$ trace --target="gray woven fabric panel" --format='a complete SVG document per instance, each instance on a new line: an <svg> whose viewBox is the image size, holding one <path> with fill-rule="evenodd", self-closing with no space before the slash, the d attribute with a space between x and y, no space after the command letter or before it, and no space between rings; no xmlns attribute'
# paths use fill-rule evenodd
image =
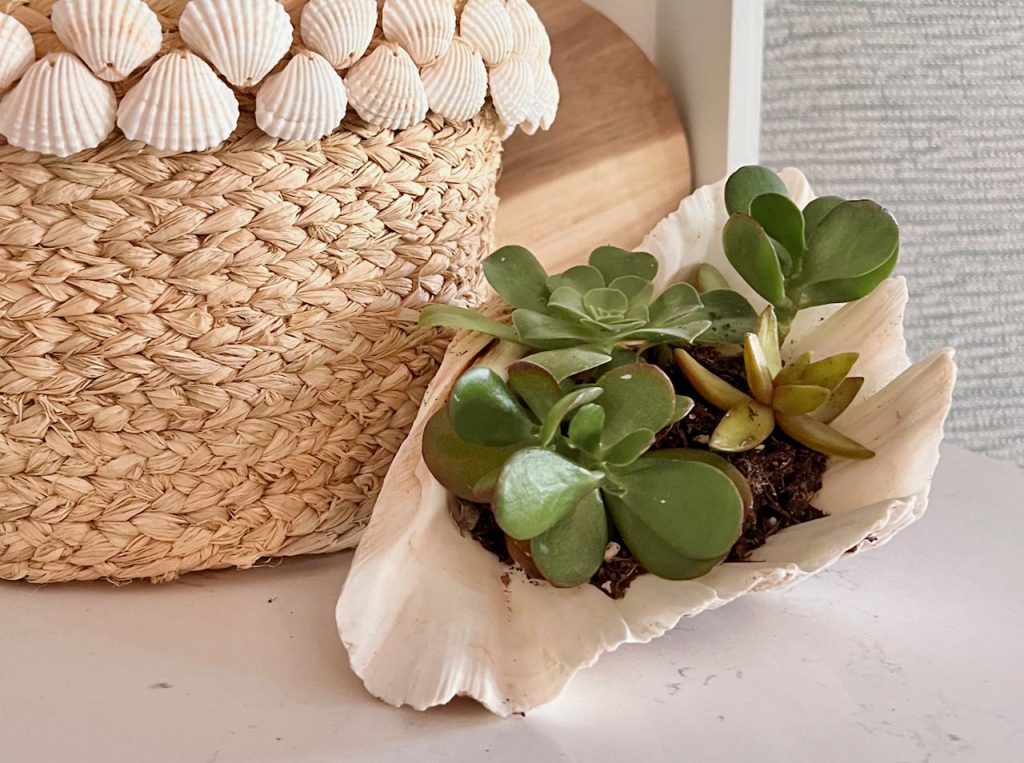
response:
<svg viewBox="0 0 1024 763"><path fill-rule="evenodd" d="M943 344L956 347L961 372L948 434L955 443L1024 464L1024 90L1024 2L998 0L768 0L762 160L773 167L795 165L806 171L817 192L876 199L892 210L903 226L904 243L900 271L908 277L912 301L908 319L911 356L917 359Z"/></svg>

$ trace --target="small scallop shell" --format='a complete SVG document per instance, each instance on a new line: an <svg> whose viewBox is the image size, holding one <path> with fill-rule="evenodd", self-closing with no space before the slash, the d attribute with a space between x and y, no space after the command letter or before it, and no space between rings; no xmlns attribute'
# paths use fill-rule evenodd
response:
<svg viewBox="0 0 1024 763"><path fill-rule="evenodd" d="M423 120L429 108L428 97L417 67L407 52L397 44L385 43L376 48L372 53L355 64L346 78L351 105L366 122L379 127L397 130L407 128Z"/></svg>
<svg viewBox="0 0 1024 763"><path fill-rule="evenodd" d="M513 52L529 59L541 59L546 61L550 58L551 50L550 39L542 21L533 7L525 0L507 0L506 6L512 21L514 41Z"/></svg>
<svg viewBox="0 0 1024 763"><path fill-rule="evenodd" d="M513 54L503 62L490 70L490 93L499 118L506 126L513 129L530 116L537 90L534 68L531 62Z"/></svg>
<svg viewBox="0 0 1024 763"><path fill-rule="evenodd" d="M268 135L284 140L317 140L331 133L340 125L347 109L347 93L342 79L324 57L312 51L302 51L291 59L283 71L268 78L257 94L256 103L256 118L258 126Z"/></svg>
<svg viewBox="0 0 1024 763"><path fill-rule="evenodd" d="M32 37L24 25L15 18L0 12L0 93L12 85L25 73L35 60L35 49Z"/></svg>
<svg viewBox="0 0 1024 763"><path fill-rule="evenodd" d="M116 98L110 85L100 80L72 54L62 52L52 54L32 65L19 83L0 103L0 134L4 135L10 144L28 151L63 157L97 146L112 132L117 108Z"/></svg>
<svg viewBox="0 0 1024 763"><path fill-rule="evenodd" d="M321 54L337 69L347 69L364 55L372 41L377 23L378 11L376 0L311 0L302 11L300 26L303 43L312 50Z"/></svg>
<svg viewBox="0 0 1024 763"><path fill-rule="evenodd" d="M512 18L502 0L468 0L462 12L460 23L460 35L480 53L488 65L497 65L506 59L513 51L515 40Z"/></svg>
<svg viewBox="0 0 1024 763"><path fill-rule="evenodd" d="M477 115L485 103L488 85L488 73L482 57L467 43L457 38L446 54L433 64L423 69L421 73L431 110L450 120L457 122L466 121Z"/></svg>
<svg viewBox="0 0 1024 763"><path fill-rule="evenodd" d="M232 90L220 80L207 63L187 50L176 50L159 59L146 73L137 85L125 94L118 111L117 124L129 139L143 142L161 151L185 152L206 150L225 141L236 127L239 115L238 101Z"/></svg>
<svg viewBox="0 0 1024 763"><path fill-rule="evenodd" d="M185 43L212 63L228 81L239 87L251 87L256 85L271 71L290 49L293 39L291 20L281 4L275 0L192 0L181 15L179 31Z"/></svg>
<svg viewBox="0 0 1024 763"><path fill-rule="evenodd" d="M382 22L384 34L389 41L396 42L403 46L417 64L428 65L446 53L450 47L455 34L456 20L454 9L450 0L385 0L382 13Z"/></svg>
<svg viewBox="0 0 1024 763"><path fill-rule="evenodd" d="M156 14L142 0L60 0L52 8L52 27L60 42L79 56L99 78L109 82L117 82L126 78L137 68L158 54L162 43L162 29Z"/></svg>
<svg viewBox="0 0 1024 763"><path fill-rule="evenodd" d="M549 63L542 60L534 60L532 64L536 86L536 93L529 113L520 126L524 133L531 135L535 134L538 129L549 130L552 125L557 114L560 101L560 93L557 80Z"/></svg>

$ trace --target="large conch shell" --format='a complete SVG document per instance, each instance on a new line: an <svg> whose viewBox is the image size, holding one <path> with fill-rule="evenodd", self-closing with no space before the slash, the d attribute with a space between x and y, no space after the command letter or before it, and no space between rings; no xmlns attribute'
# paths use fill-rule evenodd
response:
<svg viewBox="0 0 1024 763"><path fill-rule="evenodd" d="M674 627L680 619L723 605L747 593L785 588L834 563L848 552L881 545L924 514L955 377L951 351L939 353L913 366L907 360L901 324L907 295L903 279L891 279L862 302L800 315L785 349L788 356L810 349L822 355L843 351L862 352L855 374L867 377L864 396L835 422L837 428L878 452L872 461L832 461L816 504L830 516L779 532L745 564L724 564L698 580L674 582L646 575L634 581L624 599L613 601L591 585L565 590L529 581L521 572L509 570L471 538L462 536L448 513L448 495L428 471L420 455L423 427L430 416L446 402L456 378L477 359L488 340L464 335L452 345L427 395L411 434L392 465L338 604L337 622L353 668L373 694L389 703L425 709L468 694L499 715L528 711L557 698L575 673L623 643L646 642ZM739 287L741 281L726 261L719 241L726 216L722 183L697 190L640 245L660 259L663 282L684 277L698 263L711 262ZM791 170L782 173L794 199L802 205L812 197L803 176Z"/></svg>
<svg viewBox="0 0 1024 763"><path fill-rule="evenodd" d="M51 16L53 29L61 43L77 54L99 78L109 82L118 82L128 77L134 70L157 55L161 47L163 36L161 25L157 15L141 0L60 0L52 7Z"/></svg>
<svg viewBox="0 0 1024 763"><path fill-rule="evenodd" d="M0 94L13 84L25 73L35 60L35 51L33 39L27 28L19 21L12 16L0 12Z"/></svg>

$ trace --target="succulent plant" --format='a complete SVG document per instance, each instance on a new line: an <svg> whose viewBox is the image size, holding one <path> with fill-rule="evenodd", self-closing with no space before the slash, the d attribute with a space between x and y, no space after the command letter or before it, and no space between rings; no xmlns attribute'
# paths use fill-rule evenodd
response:
<svg viewBox="0 0 1024 763"><path fill-rule="evenodd" d="M786 186L771 170L758 166L748 166L736 171L727 181L725 189L726 206L731 215L723 231L723 245L728 260L748 284L775 308L784 337L797 312L802 309L826 304L856 301L868 295L894 271L899 251L899 228L892 216L875 202L866 200L849 201L833 196L818 197L801 210L788 198Z"/></svg>
<svg viewBox="0 0 1024 763"><path fill-rule="evenodd" d="M511 326L462 308L440 305L426 307L421 316L421 325L472 329L543 351L586 346L605 357L597 365L608 362L614 354L633 353L654 346L695 341L737 343L752 327L757 314L745 299L727 288L712 289L701 295L689 284L677 283L655 298L653 282L658 272L658 261L650 254L605 247L593 251L587 265L576 266L550 277L532 253L522 247L504 247L483 261L484 275L498 294L514 308Z"/></svg>
<svg viewBox="0 0 1024 763"><path fill-rule="evenodd" d="M848 375L858 358L857 353L842 353L815 362L808 352L784 366L781 359L778 325L773 308L769 305L758 319L756 331L745 336L743 354L746 380L751 394L741 391L702 366L684 349L674 351L677 364L695 389L710 403L727 413L711 435L709 448L724 452L740 452L752 450L765 441L778 427L793 439L809 448L828 455L859 459L874 457L874 452L828 426L853 402L865 379Z"/></svg>
<svg viewBox="0 0 1024 763"><path fill-rule="evenodd" d="M423 451L429 470L451 493L469 500L491 503L497 522L520 555L525 547L531 561L547 580L562 587L586 583L602 564L612 524L630 551L649 572L670 579L685 579L700 576L722 561L739 536L744 511L749 508L750 494L744 478L722 458L705 451L663 450L649 453L658 432L687 415L694 401L676 395L669 377L656 366L640 363L622 365L605 372L593 385L578 385L569 380L579 366L588 364L587 350L573 350L575 363L567 362L566 352L542 352L509 365L506 380L489 367L475 367L458 379L448 406L433 417L425 429Z"/></svg>

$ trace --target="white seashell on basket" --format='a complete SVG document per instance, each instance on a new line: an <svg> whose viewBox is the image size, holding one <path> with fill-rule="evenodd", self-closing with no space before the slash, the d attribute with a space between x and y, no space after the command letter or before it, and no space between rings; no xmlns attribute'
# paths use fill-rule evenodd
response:
<svg viewBox="0 0 1024 763"><path fill-rule="evenodd" d="M0 102L0 132L11 145L29 151L64 157L98 146L113 131L117 107L116 97L110 85L100 80L71 53L59 52L50 55L32 65L18 84Z"/></svg>
<svg viewBox="0 0 1024 763"><path fill-rule="evenodd" d="M191 0L182 15L179 24L179 31L184 41L191 49L204 57L230 82L238 87L254 87L273 69L289 50L293 41L293 31L290 18L280 3L275 0Z"/></svg>
<svg viewBox="0 0 1024 763"><path fill-rule="evenodd" d="M336 69L348 68L363 56L372 41L377 23L378 13L377 0L311 0L303 8L300 25L300 30L303 42L308 48L323 55Z"/></svg>
<svg viewBox="0 0 1024 763"><path fill-rule="evenodd" d="M447 52L455 35L456 19L454 8L450 0L385 0L382 11L382 26L385 37L390 41L399 43L410 55L415 62L421 66L430 64Z"/></svg>
<svg viewBox="0 0 1024 763"><path fill-rule="evenodd" d="M480 112L486 100L488 85L488 73L482 57L468 44L457 37L448 51L439 60L423 69L421 75L428 97L430 109L449 120L462 122L470 119Z"/></svg>
<svg viewBox="0 0 1024 763"><path fill-rule="evenodd" d="M384 128L398 130L407 128L423 120L429 108L427 93L415 63L406 51L396 43L386 43L379 46L369 55L357 62L351 69L346 78L350 103L362 119L373 125Z"/></svg>
<svg viewBox="0 0 1024 763"><path fill-rule="evenodd" d="M532 64L536 86L535 97L528 114L520 126L524 133L528 135L533 135L540 129L546 130L550 129L556 117L560 101L560 93L558 83L549 62L537 59Z"/></svg>
<svg viewBox="0 0 1024 763"><path fill-rule="evenodd" d="M283 140L317 140L333 132L343 120L347 107L347 92L340 76L323 56L311 51L301 51L293 57L282 72L270 76L257 93L255 114L258 126L267 134Z"/></svg>
<svg viewBox="0 0 1024 763"><path fill-rule="evenodd" d="M489 71L490 94L497 114L502 123L513 129L524 121L531 113L537 92L537 83L533 63L517 55L512 55Z"/></svg>
<svg viewBox="0 0 1024 763"><path fill-rule="evenodd" d="M211 67L196 55L186 50L175 50L159 59L135 86L125 94L118 109L117 124L127 138L143 142L161 151L178 152L204 151L228 139L238 124L239 106L234 92L219 79Z"/></svg>
<svg viewBox="0 0 1024 763"><path fill-rule="evenodd" d="M99 78L109 82L116 82L125 79L136 69L157 55L162 44L163 35L159 19L149 6L139 0L60 0L52 7L51 18L53 29L61 43L79 56Z"/></svg>
<svg viewBox="0 0 1024 763"><path fill-rule="evenodd" d="M829 516L779 532L746 563L722 565L695 581L669 581L646 574L633 582L624 598L615 601L591 585L564 590L528 580L522 572L508 569L473 539L462 535L449 514L449 496L430 474L420 455L424 423L446 402L456 378L479 358L489 339L463 334L449 349L441 369L427 393L409 439L403 444L389 472L338 604L336 620L352 666L371 692L388 703L424 709L467 694L502 716L527 711L557 698L576 672L622 644L647 642L674 627L682 618L721 606L749 592L785 588L829 566L847 553L882 544L924 514L956 371L948 350L911 367L906 356L902 328L907 287L899 278L889 280L865 300L795 322L786 353L863 351L856 373L867 378L866 396L835 421L838 429L877 450L876 459L830 463L815 503ZM720 236L727 217L721 183L697 190L640 245L660 260L664 282L678 279L702 262L709 262L740 283L721 251ZM806 181L795 170L782 174L800 207L811 197Z"/></svg>
<svg viewBox="0 0 1024 763"><path fill-rule="evenodd" d="M461 12L459 34L481 54L487 64L492 66L500 63L512 54L515 44L515 34L511 15L502 0L469 0Z"/></svg>
<svg viewBox="0 0 1024 763"><path fill-rule="evenodd" d="M540 59L544 61L549 60L551 53L551 45L549 36L543 23L536 11L527 0L507 0L506 6L512 22L513 36L514 41L513 48L514 52L528 59Z"/></svg>
<svg viewBox="0 0 1024 763"><path fill-rule="evenodd" d="M35 50L32 36L24 25L12 16L0 12L0 94L16 82L25 73L35 60Z"/></svg>

